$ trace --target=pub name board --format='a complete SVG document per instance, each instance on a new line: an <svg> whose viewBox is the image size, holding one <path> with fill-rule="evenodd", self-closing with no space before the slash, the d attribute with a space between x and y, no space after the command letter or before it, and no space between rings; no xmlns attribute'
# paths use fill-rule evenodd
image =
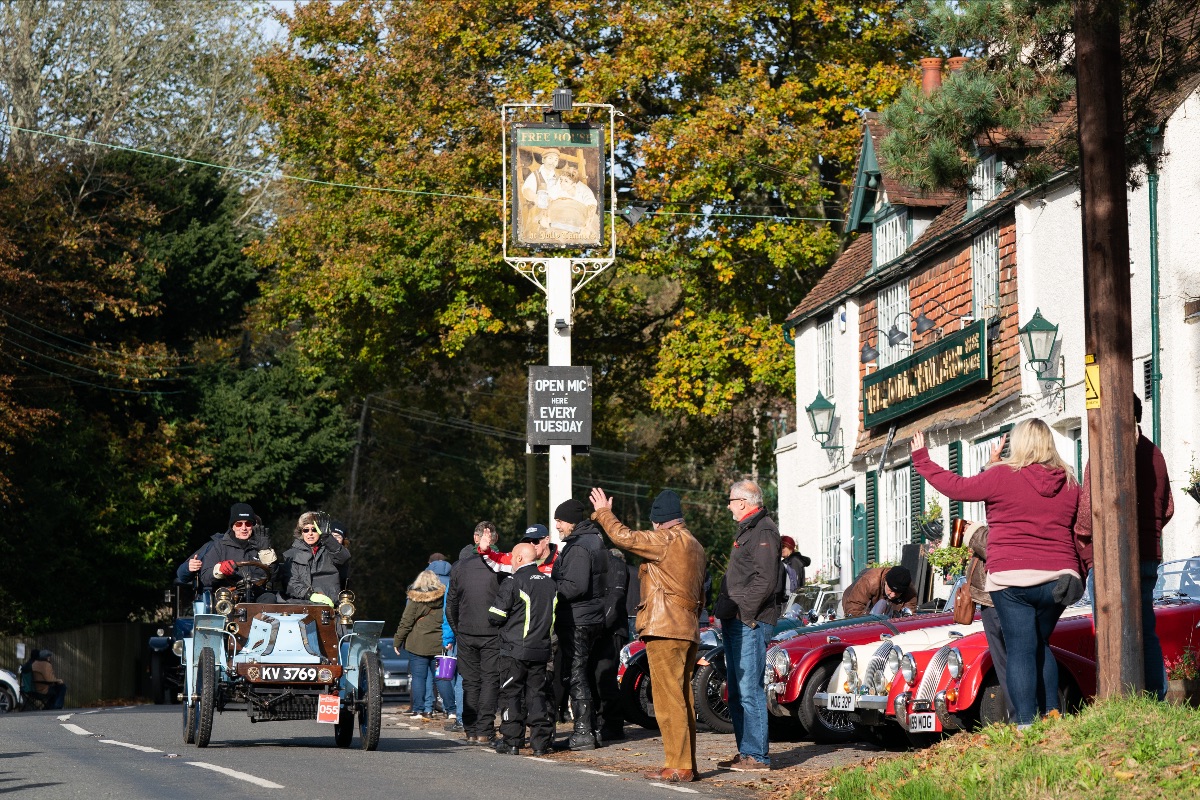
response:
<svg viewBox="0 0 1200 800"><path fill-rule="evenodd" d="M527 433L527 443L531 448L553 445L569 445L579 447L591 446L592 367L564 367L530 366L529 371Z"/></svg>
<svg viewBox="0 0 1200 800"><path fill-rule="evenodd" d="M987 320L978 320L962 330L944 337L939 341L900 361L864 376L862 389L864 418L864 427L868 429L897 418L979 382L989 379L989 359L987 355Z"/></svg>

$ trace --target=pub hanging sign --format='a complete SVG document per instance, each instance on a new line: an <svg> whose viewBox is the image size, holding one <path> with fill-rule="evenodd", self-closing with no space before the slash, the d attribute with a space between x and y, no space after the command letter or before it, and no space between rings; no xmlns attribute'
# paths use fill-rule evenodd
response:
<svg viewBox="0 0 1200 800"><path fill-rule="evenodd" d="M908 357L864 377L863 382L864 428L871 428L902 416L990 377L987 347L987 320L978 320L967 327L950 335Z"/></svg>

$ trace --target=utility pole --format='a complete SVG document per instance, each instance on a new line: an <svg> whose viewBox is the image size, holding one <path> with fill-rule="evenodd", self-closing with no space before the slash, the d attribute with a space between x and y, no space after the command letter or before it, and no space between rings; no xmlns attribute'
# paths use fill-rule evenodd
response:
<svg viewBox="0 0 1200 800"><path fill-rule="evenodd" d="M356 518L355 509L356 488L360 455L365 426L367 421L370 395L364 396L358 425L350 479L349 502L349 524L351 531L355 531Z"/></svg>
<svg viewBox="0 0 1200 800"><path fill-rule="evenodd" d="M1132 404L1133 391L1130 269L1120 33L1121 3L1116 0L1074 0L1074 11L1082 212L1085 330L1087 348L1099 368L1100 406L1088 410L1089 453L1094 541L1096 632L1100 698L1139 692L1144 688L1137 538L1136 478L1133 469L1137 436Z"/></svg>

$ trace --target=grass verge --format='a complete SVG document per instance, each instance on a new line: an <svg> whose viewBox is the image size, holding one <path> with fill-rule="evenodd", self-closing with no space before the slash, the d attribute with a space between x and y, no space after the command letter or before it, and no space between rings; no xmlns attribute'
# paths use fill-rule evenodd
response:
<svg viewBox="0 0 1200 800"><path fill-rule="evenodd" d="M813 776L792 795L792 800L864 800L1003 800L1022 798L1077 800L1133 800L1143 798L1200 798L1200 711L1139 698L1099 702L1072 716L1042 722L1019 734L1013 725L995 725L974 734L958 734L929 749Z"/></svg>

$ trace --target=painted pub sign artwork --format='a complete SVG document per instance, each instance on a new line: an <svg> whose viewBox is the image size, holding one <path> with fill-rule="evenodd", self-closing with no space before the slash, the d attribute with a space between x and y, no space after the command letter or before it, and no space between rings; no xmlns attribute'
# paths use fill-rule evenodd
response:
<svg viewBox="0 0 1200 800"><path fill-rule="evenodd" d="M512 129L513 154L512 163L513 228L515 244L540 248L597 246L601 244L601 223L603 211L603 128L586 124L517 124Z"/></svg>

